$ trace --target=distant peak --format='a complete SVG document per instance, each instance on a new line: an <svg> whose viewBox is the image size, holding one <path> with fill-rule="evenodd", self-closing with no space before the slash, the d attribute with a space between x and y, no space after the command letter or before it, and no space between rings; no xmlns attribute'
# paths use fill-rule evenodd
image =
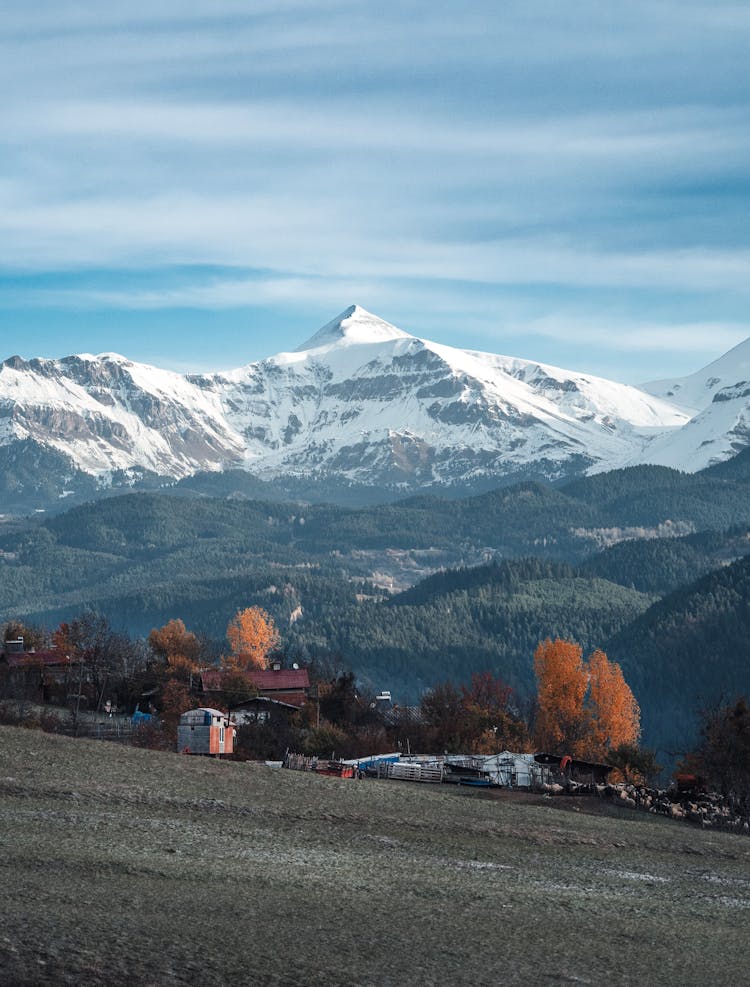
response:
<svg viewBox="0 0 750 987"><path fill-rule="evenodd" d="M394 339L410 338L409 334L374 315L355 304L349 307L330 322L325 325L301 346L297 348L297 353L337 344L357 344L376 343Z"/></svg>

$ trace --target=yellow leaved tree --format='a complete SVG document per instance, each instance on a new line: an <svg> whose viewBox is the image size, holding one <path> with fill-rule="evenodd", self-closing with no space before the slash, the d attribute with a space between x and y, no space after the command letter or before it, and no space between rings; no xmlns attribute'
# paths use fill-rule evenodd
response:
<svg viewBox="0 0 750 987"><path fill-rule="evenodd" d="M264 609L254 606L236 612L227 626L227 637L232 653L223 660L226 670L244 672L254 669L263 669L267 667L269 654L279 645L280 637L272 618Z"/></svg>
<svg viewBox="0 0 750 987"><path fill-rule="evenodd" d="M597 648L586 663L579 645L571 641L547 639L536 648L534 664L537 681L537 709L535 739L538 749L554 753L565 753L591 760L604 760L609 750L625 744L637 745L640 735L640 710L618 664L609 661L605 653Z"/></svg>

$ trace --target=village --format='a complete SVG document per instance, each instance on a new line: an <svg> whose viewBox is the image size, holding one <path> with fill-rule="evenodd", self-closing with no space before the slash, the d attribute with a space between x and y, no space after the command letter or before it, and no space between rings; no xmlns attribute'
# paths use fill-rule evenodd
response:
<svg viewBox="0 0 750 987"><path fill-rule="evenodd" d="M355 781L378 779L392 782L451 785L489 798L494 793L534 793L545 798L574 798L579 807L606 801L621 809L636 810L708 828L750 835L750 808L744 788L713 790L696 755L659 786L655 783L660 771L652 752L639 748L637 706L618 669L596 652L587 665L571 642L545 642L534 656L541 685L533 730L520 714L510 690L489 674L474 676L470 686L437 685L418 706L399 706L386 689L371 695L361 693L351 673L339 671L330 678L318 670L287 663L274 648L279 639L269 615L255 607L236 613L227 630L233 653L218 666L202 667L196 662L198 642L181 621L172 621L150 635L151 654L162 657L161 680L142 676L125 709L109 695L118 685L101 658L74 641L83 629L62 625L47 649L27 648L23 636L9 636L17 627L9 624L0 657L1 713L4 722L175 752L180 755L259 762L270 768L294 770ZM573 687L595 699L598 684L600 705L579 710L577 734L570 732L571 711L564 708ZM544 690L560 696L544 705ZM570 661L579 669L571 687ZM585 752L600 751L600 757L585 756Z"/></svg>

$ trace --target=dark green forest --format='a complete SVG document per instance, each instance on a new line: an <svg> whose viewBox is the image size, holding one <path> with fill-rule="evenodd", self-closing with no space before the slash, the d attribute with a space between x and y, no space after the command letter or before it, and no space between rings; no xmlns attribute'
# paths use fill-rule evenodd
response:
<svg viewBox="0 0 750 987"><path fill-rule="evenodd" d="M440 680L466 681L474 671L489 670L505 679L523 697L532 686L532 652L540 639L559 636L576 639L587 651L602 645L626 668L644 712L647 736L671 744L692 725L696 705L710 700L719 688L728 694L750 690L745 632L748 595L741 558L750 551L750 459L744 455L694 477L659 467L641 467L580 479L559 488L530 481L461 499L426 496L361 508L249 498L266 487L250 478L242 495L235 489L242 477L223 476L223 496L204 496L200 476L182 489L108 497L53 516L0 523L0 617L19 617L50 628L90 607L106 615L115 627L141 636L175 616L221 645L227 620L239 608L259 603L274 616L289 652L302 658L334 655L376 688L389 688L405 703Z"/></svg>

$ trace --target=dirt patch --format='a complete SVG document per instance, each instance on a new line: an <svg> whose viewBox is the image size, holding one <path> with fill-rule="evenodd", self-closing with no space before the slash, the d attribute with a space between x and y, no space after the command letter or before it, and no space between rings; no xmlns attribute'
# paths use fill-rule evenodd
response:
<svg viewBox="0 0 750 987"><path fill-rule="evenodd" d="M636 813L588 811L581 799L578 813L537 796L485 798L451 788L384 781L347 781L257 766L150 752L0 727L0 864L4 893L0 948L0 979L11 984L355 984L715 983L744 981L750 895L750 840L702 831Z"/></svg>

